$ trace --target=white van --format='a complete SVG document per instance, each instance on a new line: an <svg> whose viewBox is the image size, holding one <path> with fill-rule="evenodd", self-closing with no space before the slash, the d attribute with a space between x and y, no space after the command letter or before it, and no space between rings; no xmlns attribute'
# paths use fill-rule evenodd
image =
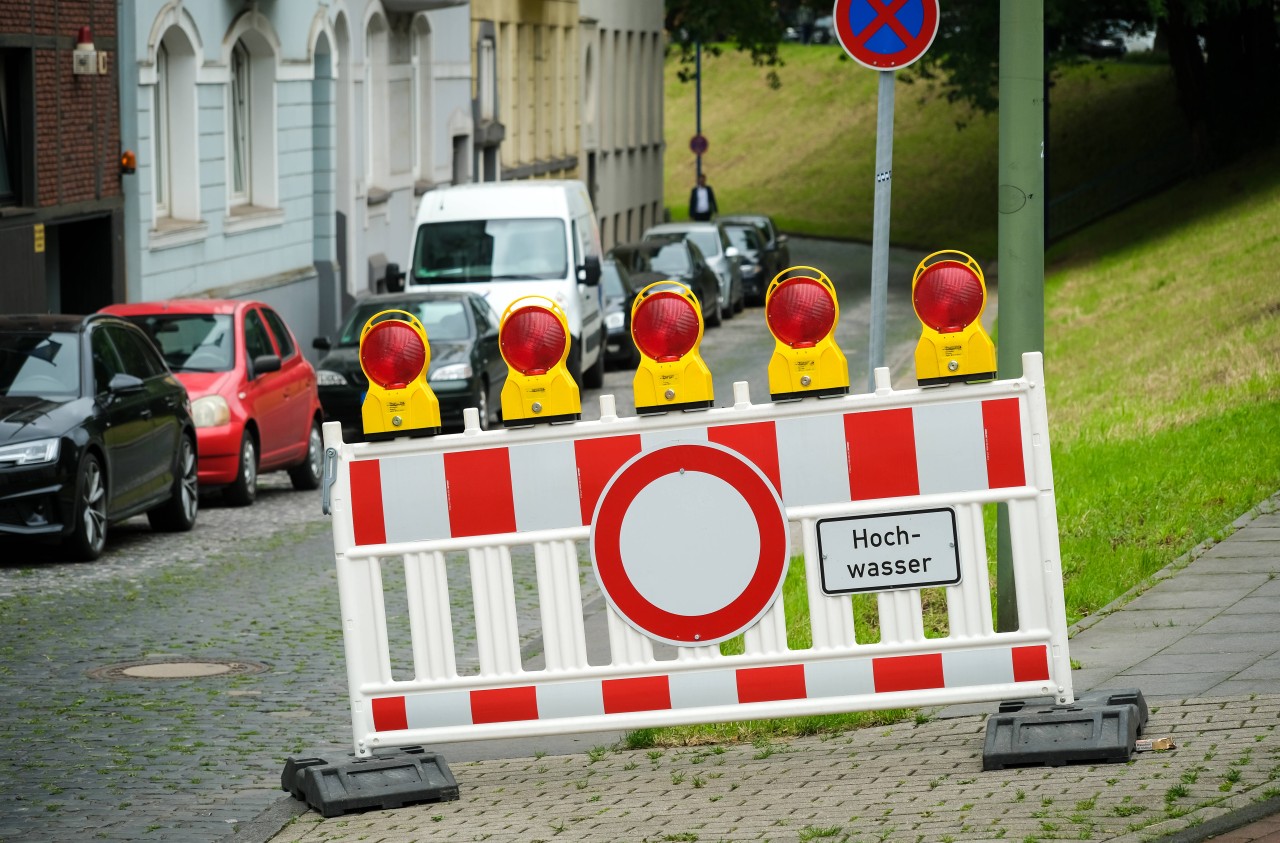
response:
<svg viewBox="0 0 1280 843"><path fill-rule="evenodd" d="M571 335L568 369L580 385L595 388L602 386L604 367L604 331L599 284L601 248L595 213L584 183L577 180L478 183L446 187L425 193L417 215L411 264L404 277L405 291L432 289L482 292L499 315L518 297L536 294L555 300L565 311Z"/></svg>

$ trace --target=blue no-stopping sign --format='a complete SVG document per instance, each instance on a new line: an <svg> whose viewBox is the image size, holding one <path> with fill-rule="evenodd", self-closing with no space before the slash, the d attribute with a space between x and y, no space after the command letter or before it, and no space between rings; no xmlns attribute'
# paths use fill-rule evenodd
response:
<svg viewBox="0 0 1280 843"><path fill-rule="evenodd" d="M833 15L837 37L847 54L860 64L875 70L895 70L908 66L924 54L936 36L939 22L938 0L836 0Z"/></svg>

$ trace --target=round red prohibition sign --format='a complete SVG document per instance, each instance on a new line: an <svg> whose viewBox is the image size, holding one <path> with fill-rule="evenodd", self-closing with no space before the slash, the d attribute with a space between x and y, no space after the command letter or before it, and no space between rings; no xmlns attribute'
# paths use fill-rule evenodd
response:
<svg viewBox="0 0 1280 843"><path fill-rule="evenodd" d="M835 0L833 15L837 38L848 55L862 65L874 70L896 70L911 65L926 52L937 34L939 22L938 0Z"/></svg>
<svg viewBox="0 0 1280 843"><path fill-rule="evenodd" d="M713 644L739 634L760 619L780 593L789 553L789 533L784 507L770 480L754 465L730 449L712 443L673 443L635 456L618 470L604 489L593 518L590 544L593 566L602 591L618 615L643 634L674 645L695 646Z"/></svg>

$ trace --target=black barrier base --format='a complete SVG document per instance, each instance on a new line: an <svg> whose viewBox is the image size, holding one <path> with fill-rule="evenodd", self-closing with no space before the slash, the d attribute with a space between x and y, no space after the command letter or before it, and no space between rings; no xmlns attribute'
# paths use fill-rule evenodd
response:
<svg viewBox="0 0 1280 843"><path fill-rule="evenodd" d="M1135 739L1146 726L1148 709L1141 691L1135 689L1094 691L1079 695L1073 705L1056 705L1051 698L1036 698L1001 702L999 713L988 718L982 769L989 771L1013 767L1058 766L1071 763L1112 762L1128 761L1133 751Z"/></svg>
<svg viewBox="0 0 1280 843"><path fill-rule="evenodd" d="M349 758L340 764L332 764L321 758L287 758L281 780L282 788L295 798L304 801L327 818L367 809L391 809L417 803L451 801L459 798L459 788L444 758L417 745L384 752L367 759Z"/></svg>

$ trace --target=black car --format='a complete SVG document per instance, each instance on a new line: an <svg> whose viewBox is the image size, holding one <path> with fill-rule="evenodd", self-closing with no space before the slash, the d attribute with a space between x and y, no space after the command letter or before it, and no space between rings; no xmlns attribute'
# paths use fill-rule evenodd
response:
<svg viewBox="0 0 1280 843"><path fill-rule="evenodd" d="M736 214L720 217L721 222L726 224L747 222L755 225L759 228L764 239L764 257L762 261L766 287L778 273L792 266L788 236L779 230L770 216L765 214Z"/></svg>
<svg viewBox="0 0 1280 843"><path fill-rule="evenodd" d="M97 314L89 316L50 315L0 316L0 543L20 536L60 540L70 556L88 562L103 553L109 524L145 512L154 530L189 531L198 517L197 441L187 393L142 330L120 318Z"/></svg>
<svg viewBox="0 0 1280 843"><path fill-rule="evenodd" d="M740 256L740 267L744 296L747 303L763 304L767 284L777 274L768 272L767 257L764 246L764 238L760 229L752 223L736 223L731 222L723 224Z"/></svg>
<svg viewBox="0 0 1280 843"><path fill-rule="evenodd" d="M341 422L347 440L357 441L363 438L362 403L369 384L359 363L359 344L362 328L370 318L385 310L403 310L415 316L426 330L431 353L427 381L439 401L442 426L452 429L462 429L464 408L475 407L479 411L481 427L488 427L494 420L501 405L501 393L508 371L499 349L499 319L483 295L467 292L428 291L377 295L357 300L335 344L327 337L316 337L312 346L326 352L316 367L317 383L325 420Z"/></svg>
<svg viewBox="0 0 1280 843"><path fill-rule="evenodd" d="M688 286L699 300L705 325L710 328L721 324L722 313L719 304L720 285L716 274L707 263L695 242L678 237L671 237L615 246L607 255L626 269L632 286L637 292L652 283L665 280L675 281Z"/></svg>
<svg viewBox="0 0 1280 843"><path fill-rule="evenodd" d="M604 307L603 311L606 330L605 351L607 365L625 368L636 365L639 361L639 353L630 334L630 312L635 298L641 288L633 286L629 271L614 258L608 257L602 261L601 286Z"/></svg>

